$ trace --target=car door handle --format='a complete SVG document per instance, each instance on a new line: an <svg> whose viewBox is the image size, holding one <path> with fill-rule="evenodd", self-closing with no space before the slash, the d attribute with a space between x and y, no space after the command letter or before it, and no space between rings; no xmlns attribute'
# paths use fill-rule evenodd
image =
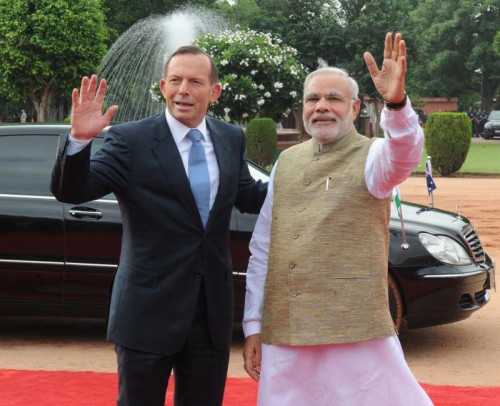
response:
<svg viewBox="0 0 500 406"><path fill-rule="evenodd" d="M72 217L79 218L90 218L101 219L103 216L102 212L99 211L91 208L83 207L76 207L69 209L69 213Z"/></svg>

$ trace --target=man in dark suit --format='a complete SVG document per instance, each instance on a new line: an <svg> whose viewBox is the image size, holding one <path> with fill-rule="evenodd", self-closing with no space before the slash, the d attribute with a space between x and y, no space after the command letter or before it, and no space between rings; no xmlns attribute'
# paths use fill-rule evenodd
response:
<svg viewBox="0 0 500 406"><path fill-rule="evenodd" d="M221 405L227 373L233 314L232 267L228 244L231 210L235 204L241 211L258 213L265 197L267 186L254 181L248 170L245 151L245 135L240 128L206 116L208 105L216 101L221 92L217 69L209 55L197 47L180 47L167 61L160 88L167 104L166 112L140 121L113 126L108 130L104 146L94 156L90 156L90 141L108 125L119 106L112 106L103 115L102 108L107 81L84 77L79 91L74 89L72 95L73 107L71 131L65 146L60 152L54 169L51 188L58 200L75 204L99 198L111 192L116 195L121 209L123 228L121 256L112 292L107 338L116 344L119 379L118 405L163 406L169 377L173 369L175 380L175 405ZM205 226L189 181L188 158L192 143L186 134L192 129L200 130L208 168L210 196L208 219Z"/></svg>

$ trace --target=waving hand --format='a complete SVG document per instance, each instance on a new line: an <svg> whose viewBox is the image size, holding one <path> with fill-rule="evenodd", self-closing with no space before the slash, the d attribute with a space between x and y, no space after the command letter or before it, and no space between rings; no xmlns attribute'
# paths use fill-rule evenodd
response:
<svg viewBox="0 0 500 406"><path fill-rule="evenodd" d="M87 140L92 138L99 134L110 122L112 118L118 109L118 105L112 105L103 115L102 109L106 88L106 81L102 79L97 88L97 83L98 79L96 75L92 75L90 79L84 76L81 83L80 92L75 88L72 93L72 108L71 131L71 135L78 139Z"/></svg>
<svg viewBox="0 0 500 406"><path fill-rule="evenodd" d="M379 71L376 61L369 52L365 52L364 58L374 84L377 90L384 100L393 103L400 103L405 97L405 76L407 71L406 58L406 45L400 33L396 34L393 41L391 33L387 33L385 39L384 58L381 69Z"/></svg>

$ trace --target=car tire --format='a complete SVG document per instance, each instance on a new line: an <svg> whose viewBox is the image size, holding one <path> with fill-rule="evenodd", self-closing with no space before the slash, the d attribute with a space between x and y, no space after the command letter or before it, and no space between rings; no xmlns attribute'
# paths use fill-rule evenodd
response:
<svg viewBox="0 0 500 406"><path fill-rule="evenodd" d="M402 323L403 315L403 302L401 294L398 286L394 278L390 275L388 275L388 287L389 303L390 311L394 324L396 330L399 331Z"/></svg>

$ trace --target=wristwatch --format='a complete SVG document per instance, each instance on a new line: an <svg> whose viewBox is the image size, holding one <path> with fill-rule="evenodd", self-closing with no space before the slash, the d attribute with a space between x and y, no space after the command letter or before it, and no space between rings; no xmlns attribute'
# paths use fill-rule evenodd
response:
<svg viewBox="0 0 500 406"><path fill-rule="evenodd" d="M385 100L384 101L384 105L389 109L393 110L397 110L401 109L405 106L406 106L408 96L407 98L407 95L405 91L403 100L400 102L395 103L393 102L389 102Z"/></svg>

